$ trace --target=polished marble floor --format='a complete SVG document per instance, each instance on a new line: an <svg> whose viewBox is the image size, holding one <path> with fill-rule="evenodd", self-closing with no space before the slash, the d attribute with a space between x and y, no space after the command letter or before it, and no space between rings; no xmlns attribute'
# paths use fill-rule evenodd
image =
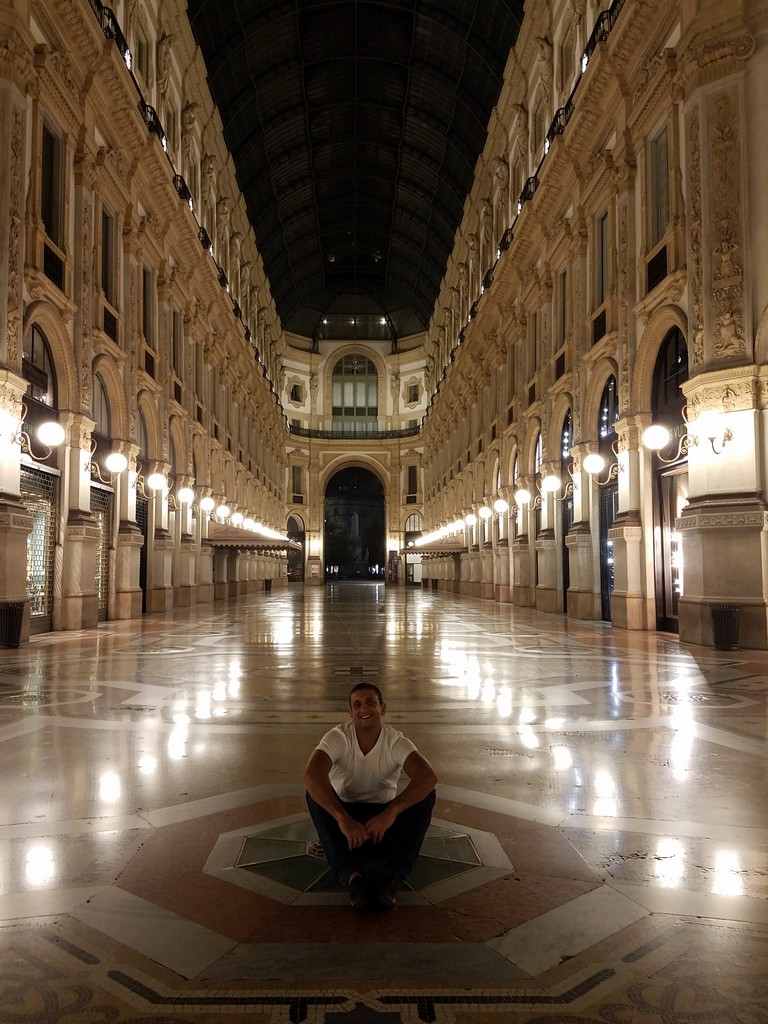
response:
<svg viewBox="0 0 768 1024"><path fill-rule="evenodd" d="M516 1024L768 1024L768 653L683 647L669 634L634 634L488 602L411 589L352 583L305 590L300 586L74 633L39 636L22 649L0 649L0 1024L251 1021L298 1024ZM440 777L433 827L409 886L389 914L356 916L327 873L308 824L301 781L304 762L322 732L345 717L348 688L359 679L379 684L388 702L387 719L412 737Z"/></svg>

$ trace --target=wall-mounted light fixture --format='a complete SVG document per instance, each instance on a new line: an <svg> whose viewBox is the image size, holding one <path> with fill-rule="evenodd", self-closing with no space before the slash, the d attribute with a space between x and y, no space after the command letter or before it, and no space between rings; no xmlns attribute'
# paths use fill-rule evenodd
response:
<svg viewBox="0 0 768 1024"><path fill-rule="evenodd" d="M24 429L25 424L28 413L26 405L22 404L22 417L9 434L9 441L11 445L19 444L22 452L30 456L34 461L42 462L49 458L53 452L65 441L65 430L56 420L47 420L39 424L32 434ZM35 440L42 446L42 450L35 447Z"/></svg>
<svg viewBox="0 0 768 1024"><path fill-rule="evenodd" d="M692 433L684 408L682 416L686 431L678 442L677 450L671 457L661 454L668 447L673 439L669 430L661 424L653 424L644 430L641 441L644 447L654 452L659 460L665 464L672 464L687 455L691 446L698 446L702 437L708 440L715 455L721 455L726 444L733 439L733 431L727 424L723 424L724 414L716 412L704 415L697 420L698 433Z"/></svg>
<svg viewBox="0 0 768 1024"><path fill-rule="evenodd" d="M542 477L536 479L536 486L539 493L533 496L530 490L524 487L517 488L514 492L514 497L517 507L515 511L525 506L535 510L541 508L543 500L548 496L552 496L554 500L561 501L572 495L574 487L572 479L564 485L560 477L553 473L547 473ZM562 488L562 494L556 493Z"/></svg>
<svg viewBox="0 0 768 1024"><path fill-rule="evenodd" d="M147 500L151 500L154 495L147 493L146 488L150 488L154 492L166 488L166 478L162 473L155 471L145 478L142 474L138 474L136 480L136 487L137 493Z"/></svg>
<svg viewBox="0 0 768 1024"><path fill-rule="evenodd" d="M582 462L582 466L592 479L599 486L604 486L616 479L619 473L623 469L621 464L618 460L611 462L609 466L605 457L598 452L592 452L585 456ZM618 454L615 440L612 445L614 456ZM601 479L600 475L607 467L607 471L605 477Z"/></svg>
<svg viewBox="0 0 768 1024"><path fill-rule="evenodd" d="M108 473L105 477L102 467L96 458L97 442L94 437L91 444L91 457L87 468L92 478L108 486L113 486L119 476L128 466L128 460L122 452L113 451L107 454L103 461L103 469Z"/></svg>

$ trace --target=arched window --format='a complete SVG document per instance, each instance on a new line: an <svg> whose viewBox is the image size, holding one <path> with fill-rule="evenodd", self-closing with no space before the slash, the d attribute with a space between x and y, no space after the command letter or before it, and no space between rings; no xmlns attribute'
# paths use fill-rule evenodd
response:
<svg viewBox="0 0 768 1024"><path fill-rule="evenodd" d="M573 442L572 433L572 414L569 408L564 418L561 434L561 441L560 446L561 450L560 455L563 466L567 465L571 463L571 447Z"/></svg>
<svg viewBox="0 0 768 1024"><path fill-rule="evenodd" d="M143 412L139 408L137 420L138 421L137 430L138 434L137 439L140 449L140 457L147 460L149 456L148 445L148 438L145 418Z"/></svg>
<svg viewBox="0 0 768 1024"><path fill-rule="evenodd" d="M618 391L615 378L612 374L606 382L601 398L599 411L598 432L600 441L611 440L615 433L615 423L619 415Z"/></svg>
<svg viewBox="0 0 768 1024"><path fill-rule="evenodd" d="M108 399L102 379L97 372L93 379L93 404L92 413L95 424L94 432L106 438L111 438L110 416L110 412Z"/></svg>
<svg viewBox="0 0 768 1024"><path fill-rule="evenodd" d="M49 347L44 334L37 326L33 326L24 339L22 367L23 378L28 382L28 396L34 400L53 408L57 408L56 384L55 375L53 371Z"/></svg>
<svg viewBox="0 0 768 1024"><path fill-rule="evenodd" d="M679 328L675 327L664 338L656 360L653 377L651 406L654 419L659 417L673 421L678 418L685 401L681 387L688 379L689 373L687 347L684 337Z"/></svg>
<svg viewBox="0 0 768 1024"><path fill-rule="evenodd" d="M371 360L360 354L352 353L341 358L334 367L332 381L332 403L333 425L352 432L356 426L369 426L376 423L378 412L378 375L375 367Z"/></svg>
<svg viewBox="0 0 768 1024"><path fill-rule="evenodd" d="M422 531L422 520L419 514L414 513L410 515L406 521L405 528L405 533L414 533Z"/></svg>

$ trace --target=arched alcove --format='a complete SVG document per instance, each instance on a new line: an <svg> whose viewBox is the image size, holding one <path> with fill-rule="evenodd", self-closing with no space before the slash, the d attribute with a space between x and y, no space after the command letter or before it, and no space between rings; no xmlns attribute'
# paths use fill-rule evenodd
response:
<svg viewBox="0 0 768 1024"><path fill-rule="evenodd" d="M324 543L326 579L347 579L381 581L386 576L386 528L384 490L379 478L369 470L356 466L341 469L328 480L325 492L324 515Z"/></svg>

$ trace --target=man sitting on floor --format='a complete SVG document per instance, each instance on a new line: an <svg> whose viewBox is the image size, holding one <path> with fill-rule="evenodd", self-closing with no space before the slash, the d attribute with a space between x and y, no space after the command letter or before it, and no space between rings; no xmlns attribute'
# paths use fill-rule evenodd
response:
<svg viewBox="0 0 768 1024"><path fill-rule="evenodd" d="M350 891L351 904L356 910L389 909L396 902L398 882L404 882L416 860L431 819L437 777L431 765L402 733L382 721L387 709L378 686L358 682L349 693L349 721L326 732L311 755L304 775L309 810L331 869ZM402 770L411 780L398 795L397 786Z"/></svg>

